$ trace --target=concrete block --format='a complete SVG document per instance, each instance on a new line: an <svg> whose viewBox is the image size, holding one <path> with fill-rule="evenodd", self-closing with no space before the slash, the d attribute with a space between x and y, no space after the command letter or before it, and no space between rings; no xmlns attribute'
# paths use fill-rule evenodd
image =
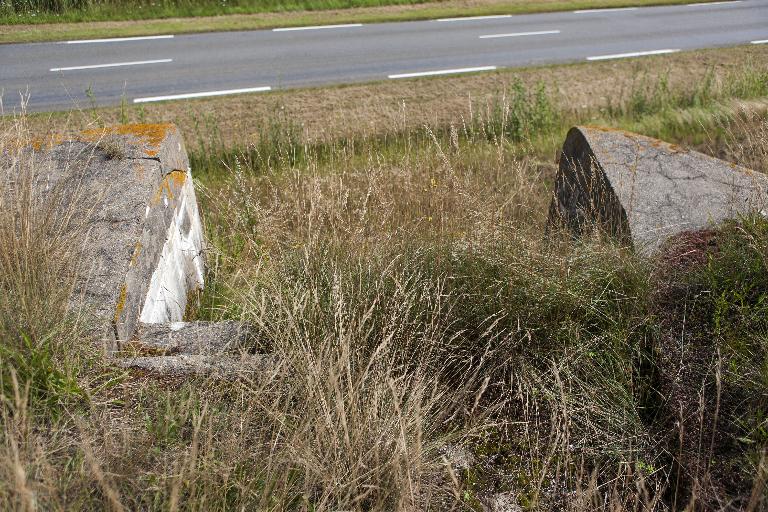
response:
<svg viewBox="0 0 768 512"><path fill-rule="evenodd" d="M132 339L139 323L177 322L183 320L188 294L204 286L203 235L187 154L179 130L171 124L154 125L126 125L84 132L71 140L58 140L49 145L36 144L30 149L36 161L38 186L44 191L57 189L78 190L78 196L87 199L81 210L87 218L87 234L82 249L78 286L72 302L84 305L104 323L104 339L120 341Z"/></svg>
<svg viewBox="0 0 768 512"><path fill-rule="evenodd" d="M176 322L161 324L139 324L136 341L132 342L132 348L142 353L151 354L174 355L180 354L195 355L240 354L252 349L256 337L253 328L247 324L235 321L207 322Z"/></svg>
<svg viewBox="0 0 768 512"><path fill-rule="evenodd" d="M666 239L680 232L700 229L752 212L768 212L768 176L706 155L634 133L595 127L574 127L569 132L563 147L549 217L549 226L562 225L578 236L597 228L615 237L619 242L633 247L642 254L653 254Z"/></svg>
<svg viewBox="0 0 768 512"><path fill-rule="evenodd" d="M265 376L274 375L281 371L281 365L276 357L264 354L247 354L237 357L180 354L150 357L143 356L123 359L118 362L119 366L126 369L142 371L152 375L181 377L193 375L216 377L231 379L241 376L250 378L254 374L260 374Z"/></svg>

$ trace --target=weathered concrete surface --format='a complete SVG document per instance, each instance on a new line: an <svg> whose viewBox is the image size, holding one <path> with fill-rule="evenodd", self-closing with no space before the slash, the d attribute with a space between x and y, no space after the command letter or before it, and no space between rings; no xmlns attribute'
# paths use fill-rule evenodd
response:
<svg viewBox="0 0 768 512"><path fill-rule="evenodd" d="M704 228L743 214L768 211L768 176L703 154L633 133L594 127L574 127L569 131L562 151L549 218L549 225L564 225L576 235L581 235L597 227L643 254L651 254L669 237L680 232Z"/></svg>
<svg viewBox="0 0 768 512"><path fill-rule="evenodd" d="M182 321L188 293L203 286L203 251L202 230L187 156L180 133L174 125L161 125L127 125L85 132L74 140L56 141L50 145L38 144L31 148L39 170L37 184L47 190L59 189L78 190L78 196L85 199L81 212L87 219L87 238L82 248L78 285L73 301L82 304L105 323L104 337L111 349L117 348L114 341L128 340L134 335L138 322Z"/></svg>
<svg viewBox="0 0 768 512"><path fill-rule="evenodd" d="M220 322L175 322L163 324L140 324L136 338L130 345L140 352L150 354L175 355L179 354L194 355L238 354L250 350L255 337L252 327L237 321L224 321Z"/></svg>
<svg viewBox="0 0 768 512"><path fill-rule="evenodd" d="M279 361L274 356L261 354L243 355L239 357L231 357L204 355L183 355L173 355L150 357L143 356L124 359L118 362L119 366L128 369L145 371L151 374L167 376L206 375L230 378L257 373L262 374L273 374L279 371Z"/></svg>

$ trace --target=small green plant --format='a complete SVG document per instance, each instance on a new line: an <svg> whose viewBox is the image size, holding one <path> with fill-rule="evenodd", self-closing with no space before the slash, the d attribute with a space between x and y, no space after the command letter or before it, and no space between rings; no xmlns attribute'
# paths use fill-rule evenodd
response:
<svg viewBox="0 0 768 512"><path fill-rule="evenodd" d="M92 84L89 84L85 90L85 94L90 104L90 113L93 121L97 123L101 126L103 123L98 113L98 105L95 93Z"/></svg>
<svg viewBox="0 0 768 512"><path fill-rule="evenodd" d="M125 92L122 93L120 101L119 121L122 125L128 123L128 101Z"/></svg>
<svg viewBox="0 0 768 512"><path fill-rule="evenodd" d="M557 110L543 83L538 83L534 89L529 89L518 77L513 83L509 90L491 108L487 119L478 119L482 126L473 128L474 132L486 133L491 140L505 140L513 142L519 142L549 131L554 127L557 120Z"/></svg>
<svg viewBox="0 0 768 512"><path fill-rule="evenodd" d="M14 388L20 385L28 390L28 398L33 405L54 414L58 414L64 404L84 398L84 393L77 381L77 370L72 367L67 368L60 365L52 337L56 335L52 333L40 340L35 340L27 333L19 332L15 344L7 336L0 342L0 392L6 401L15 394Z"/></svg>

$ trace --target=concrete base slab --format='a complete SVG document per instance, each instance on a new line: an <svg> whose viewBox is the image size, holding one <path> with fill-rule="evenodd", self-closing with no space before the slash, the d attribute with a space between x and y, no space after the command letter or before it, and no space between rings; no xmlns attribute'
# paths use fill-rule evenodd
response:
<svg viewBox="0 0 768 512"><path fill-rule="evenodd" d="M168 355L183 354L192 355L239 354L252 348L255 337L252 327L237 321L223 321L221 322L176 322L164 324L140 324L136 341L131 342L132 347L143 353L163 354Z"/></svg>
<svg viewBox="0 0 768 512"><path fill-rule="evenodd" d="M201 355L174 355L151 357L135 357L122 360L118 363L120 367L133 370L142 370L152 374L167 376L183 376L196 375L217 376L225 378L233 378L239 376L246 376L257 373L261 374L277 372L279 367L278 362L272 355L244 355L240 357L232 357Z"/></svg>

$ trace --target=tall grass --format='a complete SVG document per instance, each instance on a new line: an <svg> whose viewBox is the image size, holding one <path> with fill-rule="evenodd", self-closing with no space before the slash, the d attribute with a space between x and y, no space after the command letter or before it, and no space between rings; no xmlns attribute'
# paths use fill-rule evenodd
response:
<svg viewBox="0 0 768 512"><path fill-rule="evenodd" d="M548 159L556 155L563 136L571 125L583 123L617 126L664 139L702 144L712 139L722 140L730 130L725 127L737 122L741 109L734 101L760 99L768 96L768 68L755 62L721 76L709 68L692 88L686 83L671 83L668 72L653 80L642 72L622 90L587 111L576 111L557 99L553 89L540 82L532 87L516 79L504 90L483 101L469 99L467 111L453 122L419 128L396 126L378 133L308 141L301 127L284 108L278 108L253 126L255 140L246 144L224 140L215 120L205 117L194 117L194 140L190 156L198 175L217 174L224 168L232 169L238 164L244 171L258 173L314 164L327 168L345 164L350 156L359 165L373 153L392 155L432 145L434 141L453 151L463 143L486 147L486 142L504 150ZM746 151L744 156L752 155L755 151ZM758 150L758 143L751 150Z"/></svg>
<svg viewBox="0 0 768 512"><path fill-rule="evenodd" d="M164 378L77 366L61 374L76 381L88 401L56 400L57 415L37 406L24 374L5 385L0 452L0 508L38 510L483 510L501 495L527 510L680 510L695 506L707 481L689 470L714 453L688 429L712 409L677 424L671 407L681 395L662 394L669 381L661 355L674 354L667 333L714 332L708 362L722 355L719 390L747 390L742 416L729 416L728 463L744 469L739 487L722 489L716 498L756 509L766 502L760 487L766 478L764 373L765 219L744 219L722 231L720 251L705 254L691 267L645 259L600 238L577 241L543 233L554 168L536 149L571 119L543 91L518 87L451 124L315 144L306 143L298 127L279 117L265 124L262 137L251 146L231 151L201 122L201 145L192 154L209 244L209 274L199 319L244 319L260 332L249 350L274 354L274 366L221 381L206 377ZM15 264L0 279L7 297L66 297L68 266L46 267L48 249L34 252L45 281ZM730 156L764 162L766 118L761 114L728 124ZM67 368L74 348L88 342L87 334L46 337L52 368ZM73 333L60 300L49 306L56 316L32 316L35 332ZM29 234L49 233L62 222L59 207L47 222L35 223ZM2 250L15 249L17 229L1 224ZM702 388L701 404L717 402L715 379ZM0 309L0 325L16 325L19 309ZM40 237L65 254L69 237ZM30 351L4 332L3 343L28 356ZM695 348L685 337L673 337L674 347ZM42 396L65 396L48 388ZM675 270L660 279L659 268Z"/></svg>
<svg viewBox="0 0 768 512"><path fill-rule="evenodd" d="M198 173L215 173L226 167L231 169L236 166L249 172L261 173L271 170L318 164L332 168L336 162L349 156L364 160L374 153L395 155L413 148L429 147L436 143L443 144L452 151L457 150L460 143L491 143L497 147L513 144L539 142L561 128L561 112L543 84L539 83L533 88L528 88L519 80L515 80L509 88L485 103L474 103L465 117L455 124L423 127L419 129L394 129L384 133L311 142L306 141L302 129L283 108L278 108L256 127L258 135L255 141L246 145L232 144L221 137L219 127L209 118L196 118L194 131L197 141L190 154L191 161Z"/></svg>
<svg viewBox="0 0 768 512"><path fill-rule="evenodd" d="M51 409L70 399L83 396L77 380L82 349L76 346L84 331L68 309L77 273L77 248L83 239L86 216L78 212L78 205L82 203L76 191L65 190L60 186L45 184L47 174L46 163L35 157L27 148L30 138L24 126L23 117L21 122L7 124L0 138L0 275L0 392L9 401L21 389L25 389L32 404L45 404Z"/></svg>

